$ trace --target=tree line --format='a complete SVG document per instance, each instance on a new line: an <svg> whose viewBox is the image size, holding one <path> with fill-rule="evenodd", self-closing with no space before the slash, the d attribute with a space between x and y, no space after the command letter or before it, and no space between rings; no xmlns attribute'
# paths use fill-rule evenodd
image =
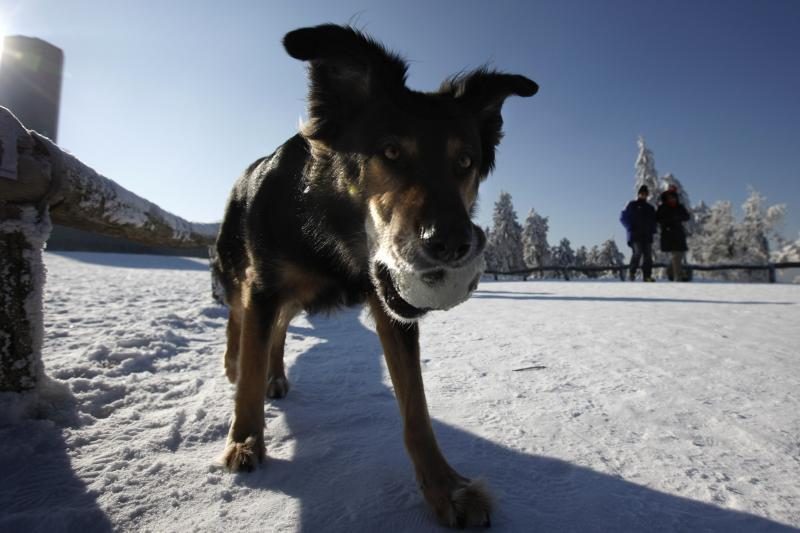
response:
<svg viewBox="0 0 800 533"><path fill-rule="evenodd" d="M564 237L555 247L548 243L549 219L537 213L534 209L530 210L523 225L519 224L510 193L501 192L499 199L495 204L493 218L493 228L486 228L487 238L486 256L487 270L498 272L509 272L540 267L574 267L617 266L624 264L625 259L612 238L599 245L592 246L589 250L585 245L573 250L570 240ZM596 278L610 274L599 271L586 270L577 272L577 277ZM533 274L539 277L559 277L560 273L554 271Z"/></svg>
<svg viewBox="0 0 800 533"><path fill-rule="evenodd" d="M731 201L721 200L709 206L703 200L692 206L687 189L672 173L658 176L652 151L647 147L643 138L639 137L634 179L633 196L643 184L653 193L649 200L655 207L661 193L671 185L677 185L681 202L693 216L686 224L689 263L703 265L745 264L754 265L765 265L772 261L785 261L800 257L800 238L794 243L787 242L779 232L786 210L785 204L768 205L764 196L751 187L747 200L741 205L742 217L737 219ZM488 271L509 272L540 267L621 266L627 262L613 238L591 248L580 246L576 251L565 237L556 246L548 243L549 220L531 208L522 226L519 222L509 193L502 191L494 207L492 228L486 228L487 238L486 261ZM765 281L767 274L761 271L724 270L720 271L697 273L696 277L737 281ZM579 272L579 277L595 278L614 274L610 272L587 271ZM667 262L667 258L659 251L658 234L653 246L656 262ZM541 277L558 277L559 272L537 274Z"/></svg>
<svg viewBox="0 0 800 533"><path fill-rule="evenodd" d="M674 184L678 189L681 203L690 211L691 220L686 223L688 251L687 258L690 263L702 265L746 264L751 265L763 265L779 260L780 250L788 244L779 232L786 212L785 204L768 205L764 196L751 186L748 197L741 206L742 217L737 217L730 201L721 199L709 206L703 200L693 205L686 187L673 174L668 173L659 178L655 166L655 161L652 151L647 147L643 137L637 139L639 149L635 165L635 175L634 192L642 185L647 185L651 191L659 191L649 199L654 206L661 191ZM766 281L767 273L763 271L733 270L697 273L697 277L735 281ZM653 250L659 250L657 239ZM657 253L656 261L664 260Z"/></svg>

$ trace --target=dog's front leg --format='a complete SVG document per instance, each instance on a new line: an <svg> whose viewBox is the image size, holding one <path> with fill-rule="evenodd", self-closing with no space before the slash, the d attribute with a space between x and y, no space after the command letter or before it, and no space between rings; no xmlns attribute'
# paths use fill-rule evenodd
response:
<svg viewBox="0 0 800 533"><path fill-rule="evenodd" d="M223 455L224 464L230 471L253 470L265 457L264 434L264 406L269 342L278 314L278 302L274 296L265 295L250 285L243 293L240 339L234 415L227 440L227 445Z"/></svg>
<svg viewBox="0 0 800 533"><path fill-rule="evenodd" d="M491 499L481 485L460 475L447 463L438 446L431 424L426 402L420 366L419 347L419 332L417 324L403 324L397 322L387 315L378 299L373 295L370 299L370 305L382 345L403 421L404 437L405 444L416 471L418 482L425 498L441 522L452 527L486 526L490 524Z"/></svg>

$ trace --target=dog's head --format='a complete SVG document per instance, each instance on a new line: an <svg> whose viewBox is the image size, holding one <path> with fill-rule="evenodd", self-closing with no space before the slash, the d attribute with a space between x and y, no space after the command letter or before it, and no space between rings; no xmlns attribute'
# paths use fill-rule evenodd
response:
<svg viewBox="0 0 800 533"><path fill-rule="evenodd" d="M337 189L359 201L366 214L370 270L379 295L388 311L399 320L414 320L427 310L410 304L399 295L391 272L412 272L426 276L433 284L444 273L461 269L480 260L486 241L483 231L471 221L480 183L494 167L495 149L502 136L501 106L509 95L530 96L537 92L538 85L525 77L481 69L446 80L437 92L421 93L405 87L407 63L355 29L330 24L289 32L282 41L290 56L310 62L309 116L301 131L311 145L315 159L331 171L324 173Z"/></svg>

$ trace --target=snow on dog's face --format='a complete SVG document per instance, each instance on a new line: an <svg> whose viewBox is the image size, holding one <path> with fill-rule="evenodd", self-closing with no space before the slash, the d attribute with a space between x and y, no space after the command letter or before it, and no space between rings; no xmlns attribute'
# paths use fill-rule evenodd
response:
<svg viewBox="0 0 800 533"><path fill-rule="evenodd" d="M315 174L333 179L335 188L359 205L364 214L370 275L378 295L388 312L398 320L412 321L431 309L447 309L465 300L474 289L483 267L484 232L471 221L480 183L494 167L495 148L501 139L502 118L499 111L508 95L532 96L539 86L523 76L479 70L447 80L437 92L423 93L406 88L406 63L357 30L330 25L291 31L283 41L290 56L310 62L309 117L301 132L309 142L316 164L325 166L327 171Z"/></svg>
<svg viewBox="0 0 800 533"><path fill-rule="evenodd" d="M448 150L436 141L436 131L429 131L424 143L413 137L390 137L382 153L370 158L362 169L366 187L367 210L365 224L367 232L371 274L379 295L388 311L397 319L412 320L432 309L447 309L465 300L476 287L483 268L483 252L486 241L483 231L471 222L470 215L475 204L479 175L472 166L473 157L465 149L466 142L450 137ZM432 177L428 176L431 165L438 170Z"/></svg>

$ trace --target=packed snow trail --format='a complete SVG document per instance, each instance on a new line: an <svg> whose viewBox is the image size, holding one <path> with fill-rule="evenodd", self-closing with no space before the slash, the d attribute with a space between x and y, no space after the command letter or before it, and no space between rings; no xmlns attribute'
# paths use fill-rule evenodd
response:
<svg viewBox="0 0 800 533"><path fill-rule="evenodd" d="M795 531L800 525L800 304L800 287L787 285L693 284L594 282L486 282L468 302L445 313L432 313L422 323L422 360L428 400L439 442L451 463L465 475L484 478L497 500L492 531ZM47 253L44 362L49 376L67 385L48 384L44 410L49 419L25 419L11 395L0 396L0 531L377 531L440 531L418 492L402 442L399 414L371 320L357 308L328 317L298 317L289 329L286 355L291 391L285 400L266 403L268 461L255 473L230 475L216 464L225 442L234 391L221 372L226 310L211 301L207 263L196 259L104 254Z"/></svg>

